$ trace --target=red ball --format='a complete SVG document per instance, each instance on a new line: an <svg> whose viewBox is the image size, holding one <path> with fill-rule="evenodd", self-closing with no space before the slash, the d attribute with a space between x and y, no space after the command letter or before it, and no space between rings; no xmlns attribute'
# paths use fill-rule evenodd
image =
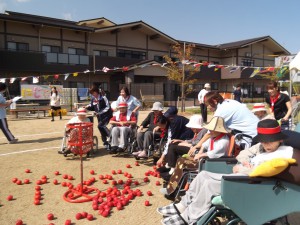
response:
<svg viewBox="0 0 300 225"><path fill-rule="evenodd" d="M150 196L152 196L152 192L151 191L147 191L147 195Z"/></svg>
<svg viewBox="0 0 300 225"><path fill-rule="evenodd" d="M59 171L55 171L54 173L55 175L59 175L61 173Z"/></svg>
<svg viewBox="0 0 300 225"><path fill-rule="evenodd" d="M57 185L58 183L58 182L55 178L53 181L53 184Z"/></svg>
<svg viewBox="0 0 300 225"><path fill-rule="evenodd" d="M21 220L17 220L16 223L16 225L23 225L23 221Z"/></svg>
<svg viewBox="0 0 300 225"><path fill-rule="evenodd" d="M160 181L156 181L155 185L156 183L156 186L158 186L160 185Z"/></svg>
<svg viewBox="0 0 300 225"><path fill-rule="evenodd" d="M26 173L30 173L31 172L30 169L26 169L25 172Z"/></svg>
<svg viewBox="0 0 300 225"><path fill-rule="evenodd" d="M69 219L65 221L65 225L71 225L71 219L70 221Z"/></svg>
<svg viewBox="0 0 300 225"><path fill-rule="evenodd" d="M127 168L131 168L131 165L129 164L126 165Z"/></svg>
<svg viewBox="0 0 300 225"><path fill-rule="evenodd" d="M40 200L39 199L35 199L34 202L35 205L39 205L40 204Z"/></svg>
<svg viewBox="0 0 300 225"><path fill-rule="evenodd" d="M145 206L150 206L150 202L147 200L144 202Z"/></svg>
<svg viewBox="0 0 300 225"><path fill-rule="evenodd" d="M7 198L8 202L9 201L13 200L13 195L8 195Z"/></svg>
<svg viewBox="0 0 300 225"><path fill-rule="evenodd" d="M136 164L134 165L139 166L139 163L137 162L134 163Z"/></svg>
<svg viewBox="0 0 300 225"><path fill-rule="evenodd" d="M81 213L83 218L86 218L88 214L87 212L83 212Z"/></svg>
<svg viewBox="0 0 300 225"><path fill-rule="evenodd" d="M118 175L119 174L122 174L122 170L118 169L120 170L117 170Z"/></svg>
<svg viewBox="0 0 300 225"><path fill-rule="evenodd" d="M13 178L12 181L14 183L15 183L19 180L17 178Z"/></svg>
<svg viewBox="0 0 300 225"><path fill-rule="evenodd" d="M22 181L20 180L19 180L15 183L18 185L22 185Z"/></svg>
<svg viewBox="0 0 300 225"><path fill-rule="evenodd" d="M51 213L50 212L47 216L48 221L49 220L53 220L54 219L54 215Z"/></svg>
<svg viewBox="0 0 300 225"><path fill-rule="evenodd" d="M67 173L66 175L65 173L62 177L65 179L69 178L68 177Z"/></svg>
<svg viewBox="0 0 300 225"><path fill-rule="evenodd" d="M83 218L81 213L77 213L76 215L76 219L79 220Z"/></svg>
<svg viewBox="0 0 300 225"><path fill-rule="evenodd" d="M35 190L41 190L41 186L37 186L36 185Z"/></svg>
<svg viewBox="0 0 300 225"><path fill-rule="evenodd" d="M30 182L30 180L29 179L25 179L24 182L24 184L29 184Z"/></svg>
<svg viewBox="0 0 300 225"><path fill-rule="evenodd" d="M90 174L93 175L95 174L95 171L94 170L90 170Z"/></svg>
<svg viewBox="0 0 300 225"><path fill-rule="evenodd" d="M87 220L92 221L94 218L92 214L88 214L87 216Z"/></svg>

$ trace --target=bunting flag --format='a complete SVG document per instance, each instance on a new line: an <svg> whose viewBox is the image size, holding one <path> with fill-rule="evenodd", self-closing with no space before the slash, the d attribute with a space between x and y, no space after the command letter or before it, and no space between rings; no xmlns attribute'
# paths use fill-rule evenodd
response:
<svg viewBox="0 0 300 225"><path fill-rule="evenodd" d="M170 69L172 65L176 65L183 64L192 65L200 71L202 66L209 68L214 68L214 71L218 71L218 69L222 68L229 69L231 74L242 67L241 71L246 70L244 69L250 68L254 69L253 73L249 76L251 78L258 74L271 73L275 71L275 67L255 67L227 65L223 65L206 62L197 62L191 59L189 60L185 60L174 62L167 63L167 62L162 63L162 64L157 62L151 63L148 62L144 64L128 66L118 67L109 68L104 66L102 69L95 69L93 72L87 69L83 71L68 73L64 74L44 75L39 75L46 79L50 76L57 80L60 76L64 76L65 81L71 74L76 77L81 73L85 73L83 74L89 73L102 72L106 73L109 71L121 71L125 72L139 68L144 68L150 66L158 66L163 67L167 69ZM276 76L280 78L288 71L288 66L281 67ZM24 81L29 77L33 77L35 82L37 83L39 82L38 77L34 76L29 76L27 77L22 77L21 80ZM14 82L17 78L11 79L13 78L6 78L11 80L9 82ZM5 82L5 78L0 78L0 81Z"/></svg>
<svg viewBox="0 0 300 225"><path fill-rule="evenodd" d="M15 83L13 82L17 79L15 78L10 78L10 83Z"/></svg>
<svg viewBox="0 0 300 225"><path fill-rule="evenodd" d="M256 67L252 73L249 78L251 78L258 74L260 72L261 68L260 67Z"/></svg>
<svg viewBox="0 0 300 225"><path fill-rule="evenodd" d="M33 83L39 83L39 77L33 77Z"/></svg>
<svg viewBox="0 0 300 225"><path fill-rule="evenodd" d="M278 72L277 72L276 76L279 78L283 77L285 73L289 70L288 66L283 66L283 68L282 66Z"/></svg>
<svg viewBox="0 0 300 225"><path fill-rule="evenodd" d="M64 80L68 80L67 79L69 75L69 73L63 75L65 76L64 79Z"/></svg>

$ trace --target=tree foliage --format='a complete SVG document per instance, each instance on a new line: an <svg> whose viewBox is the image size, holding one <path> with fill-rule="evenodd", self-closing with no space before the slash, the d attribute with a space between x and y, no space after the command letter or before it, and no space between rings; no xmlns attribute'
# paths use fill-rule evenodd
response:
<svg viewBox="0 0 300 225"><path fill-rule="evenodd" d="M196 83L197 79L194 78L195 73L197 72L197 68L195 67L191 64L189 62L193 61L192 57L195 46L191 44L190 44L183 46L179 44L175 44L177 45L172 46L173 51L172 58L168 55L166 55L163 57L168 66L168 68L167 75L169 80L172 80L181 85L181 90L182 112L184 108L184 102L186 95L192 92L193 91L192 84Z"/></svg>

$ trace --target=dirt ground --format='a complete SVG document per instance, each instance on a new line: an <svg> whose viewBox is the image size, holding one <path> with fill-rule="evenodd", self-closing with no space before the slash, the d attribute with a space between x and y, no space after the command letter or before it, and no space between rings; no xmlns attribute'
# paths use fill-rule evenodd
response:
<svg viewBox="0 0 300 225"><path fill-rule="evenodd" d="M92 186L98 188L101 192L112 186L111 184L103 184L102 180L99 180L99 175L111 175L115 181L122 180L126 181L128 179L124 175L125 171L133 175L132 181L139 181L139 185L132 185L133 190L140 189L142 193L141 197L136 197L122 210L113 209L111 215L106 218L98 214L98 210L93 210L92 206L92 202L80 203L69 203L62 198L68 188L62 186L62 182L71 182L74 186L80 183L80 159L78 158L65 157L57 153L60 148L62 141L64 127L67 122L72 116L65 116L62 121L55 118L54 122L50 122L50 118L30 119L18 119L8 116L8 121L11 132L20 140L15 144L8 144L4 135L0 131L0 155L1 175L0 184L1 188L0 195L0 225L7 225L14 224L20 218L26 225L39 224L64 224L67 219L71 220L73 224L125 224L129 225L142 224L160 224L161 216L156 212L156 208L163 205L169 204L169 200L165 199L159 191L162 186L162 179L153 176L149 176L150 182L145 183L143 180L147 171L154 171L151 160L139 160L139 166L135 166L135 158L115 157L109 155L99 142L100 150L94 158L83 160L83 179L87 180L95 176L96 181ZM44 175L48 177L48 182L41 185L42 200L40 205L34 205L34 199L36 182ZM76 220L75 215L84 211L94 216L94 220L90 221L86 219ZM29 184L18 185L12 182L13 177L24 182L25 178L30 180ZM47 219L48 213L53 213L55 218L52 222ZM74 180L67 180L62 178L64 174L73 176ZM112 175L113 170L117 170L122 169L123 174ZM95 123L94 126L94 132L100 141L100 136ZM140 113L140 121L149 113L145 111ZM7 198L8 195L13 195L13 200L8 202ZM150 202L150 206L145 206L146 199ZM151 191L154 195L148 196L147 191ZM58 180L58 185L53 184L54 179ZM61 175L55 175L54 171L59 171ZM91 169L95 171L95 175L90 174ZM30 169L31 173L26 173L25 169ZM161 186L156 186L156 181L160 182ZM126 167L127 163L131 165L131 169Z"/></svg>
<svg viewBox="0 0 300 225"><path fill-rule="evenodd" d="M83 160L83 179L87 180L93 177L97 181L91 185L103 192L112 186L110 179L108 184L103 184L103 181L99 179L99 175L111 175L116 182L121 179L125 181L129 179L124 176L125 171L133 175L132 180L140 182L137 186L133 184L131 190L141 189L142 197L136 197L122 210L118 210L114 207L111 212L110 216L106 218L98 214L98 210L93 210L92 202L80 203L71 203L64 200L63 196L69 188L61 186L63 182L70 182L75 186L80 183L80 158L65 157L57 153L61 146L65 123L73 116L69 115L64 117L62 121L55 117L55 122L51 122L49 117L37 119L38 118L25 118L17 119L9 115L8 118L9 127L12 132L20 141L15 144L8 144L4 135L0 131L0 163L1 167L0 186L0 225L14 225L19 218L27 225L54 224L64 225L66 220L71 220L72 224L93 224L120 225L124 224L129 225L141 225L145 224L150 225L160 224L161 216L156 212L156 208L170 203L170 201L164 198L159 191L162 186L162 179L153 176L149 176L150 182L144 182L145 172L150 170L154 171L151 160L139 160L139 166L135 165L136 160L132 158L110 156L99 141L100 151L92 158ZM41 185L41 190L42 198L39 205L34 204L37 182L43 176L47 176L47 183ZM86 212L93 215L94 219L90 221L85 218L80 220L76 220L76 213ZM290 218L293 225L300 224L299 216L295 215ZM141 111L139 121L143 120L149 111ZM123 174L112 175L113 170L119 170L120 168L123 172ZM94 126L94 131L100 142L100 136L95 123ZM73 176L74 180L68 180L63 178L64 174ZM49 213L54 214L54 220L50 221L46 218ZM19 185L13 182L13 178L21 180L23 184ZM13 195L13 200L8 202L7 198L9 195ZM24 184L24 179L29 179L30 184ZM146 199L150 202L150 206L145 206ZM59 182L56 186L53 182L54 178ZM151 191L154 195L148 196L147 191ZM59 171L61 175L54 175L55 171ZM95 171L94 175L90 174L91 169ZM127 163L131 165L131 169L126 167ZM156 181L159 181L161 185L157 186ZM25 172L26 169L30 169L30 173Z"/></svg>

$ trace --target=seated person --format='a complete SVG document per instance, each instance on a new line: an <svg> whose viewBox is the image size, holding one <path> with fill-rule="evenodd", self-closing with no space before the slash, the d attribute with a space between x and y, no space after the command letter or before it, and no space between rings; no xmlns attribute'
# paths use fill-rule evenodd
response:
<svg viewBox="0 0 300 225"><path fill-rule="evenodd" d="M148 156L147 153L149 149L149 146L153 143L154 135L158 136L159 137L160 135L159 128L157 125L158 120L163 116L163 105L159 102L154 102L151 111L139 127L138 129L137 138L137 142L139 151L133 153L135 156L143 158ZM143 129L148 126L148 129L144 132Z"/></svg>
<svg viewBox="0 0 300 225"><path fill-rule="evenodd" d="M274 119L274 116L272 114L268 114L267 111L267 109L264 103L255 103L253 106L252 112L253 112L256 117L260 120L269 119Z"/></svg>
<svg viewBox="0 0 300 225"><path fill-rule="evenodd" d="M90 121L90 119L86 117L87 113L87 110L84 108L78 108L77 113L76 111L76 116L75 116L69 120L67 124L84 123L89 123ZM74 140L76 140L78 134L76 130L75 129L71 130L69 129L68 131L66 128L66 135L68 138L68 142ZM71 152L70 147L68 144L67 149L61 150L57 153L62 154L70 154Z"/></svg>
<svg viewBox="0 0 300 225"><path fill-rule="evenodd" d="M136 125L136 119L135 114L128 110L128 106L126 102L120 102L118 106L119 110L110 120L109 124L113 125L113 127L111 131L111 149L110 154L114 154L118 152L124 152L124 149L127 147L128 143L128 139L130 136L132 132L132 126Z"/></svg>
<svg viewBox="0 0 300 225"><path fill-rule="evenodd" d="M186 124L186 127L191 128L194 133L194 137L192 139L186 140L175 139L171 140L171 142L168 147L168 152L166 157L166 161L167 161L166 167L170 167L171 168L170 172L170 176L174 171L177 159L181 156L188 153L191 147L195 146L202 138L207 132L207 129L203 129L203 120L201 115L192 115L190 119L188 124Z"/></svg>
<svg viewBox="0 0 300 225"><path fill-rule="evenodd" d="M221 193L221 181L223 174L212 173L207 171L201 171L192 182L190 187L186 194L178 204L172 204L156 209L159 213L168 217L162 220L162 224L168 225L175 224L179 225L196 223L197 219L204 215L209 209L211 205L211 201L212 197ZM240 152L240 154L236 157L239 163L233 167L233 175L248 175L256 167L265 161L277 158L292 158L293 152L293 148L282 144L284 140L287 136L281 132L281 128L276 120L268 119L259 122L257 126L257 134L253 140L259 143Z"/></svg>
<svg viewBox="0 0 300 225"><path fill-rule="evenodd" d="M164 113L164 116L169 120L170 124L170 128L172 133L171 138L172 139L178 139L185 140L193 138L194 134L192 130L190 128L186 127L186 125L189 121L189 119L183 116L177 115L178 111L177 107L173 106L170 106L168 110Z"/></svg>
<svg viewBox="0 0 300 225"><path fill-rule="evenodd" d="M176 189L180 180L182 177L184 169L198 169L198 163L199 159L204 157L215 158L219 158L223 156L227 153L229 146L229 138L227 134L231 132L225 127L224 121L222 117L213 117L209 123L202 127L209 130L210 135L210 139L203 138L201 148L199 152L195 154L194 158L181 158L177 160L176 166L168 183L167 187L160 190L162 194L168 195L172 194Z"/></svg>

